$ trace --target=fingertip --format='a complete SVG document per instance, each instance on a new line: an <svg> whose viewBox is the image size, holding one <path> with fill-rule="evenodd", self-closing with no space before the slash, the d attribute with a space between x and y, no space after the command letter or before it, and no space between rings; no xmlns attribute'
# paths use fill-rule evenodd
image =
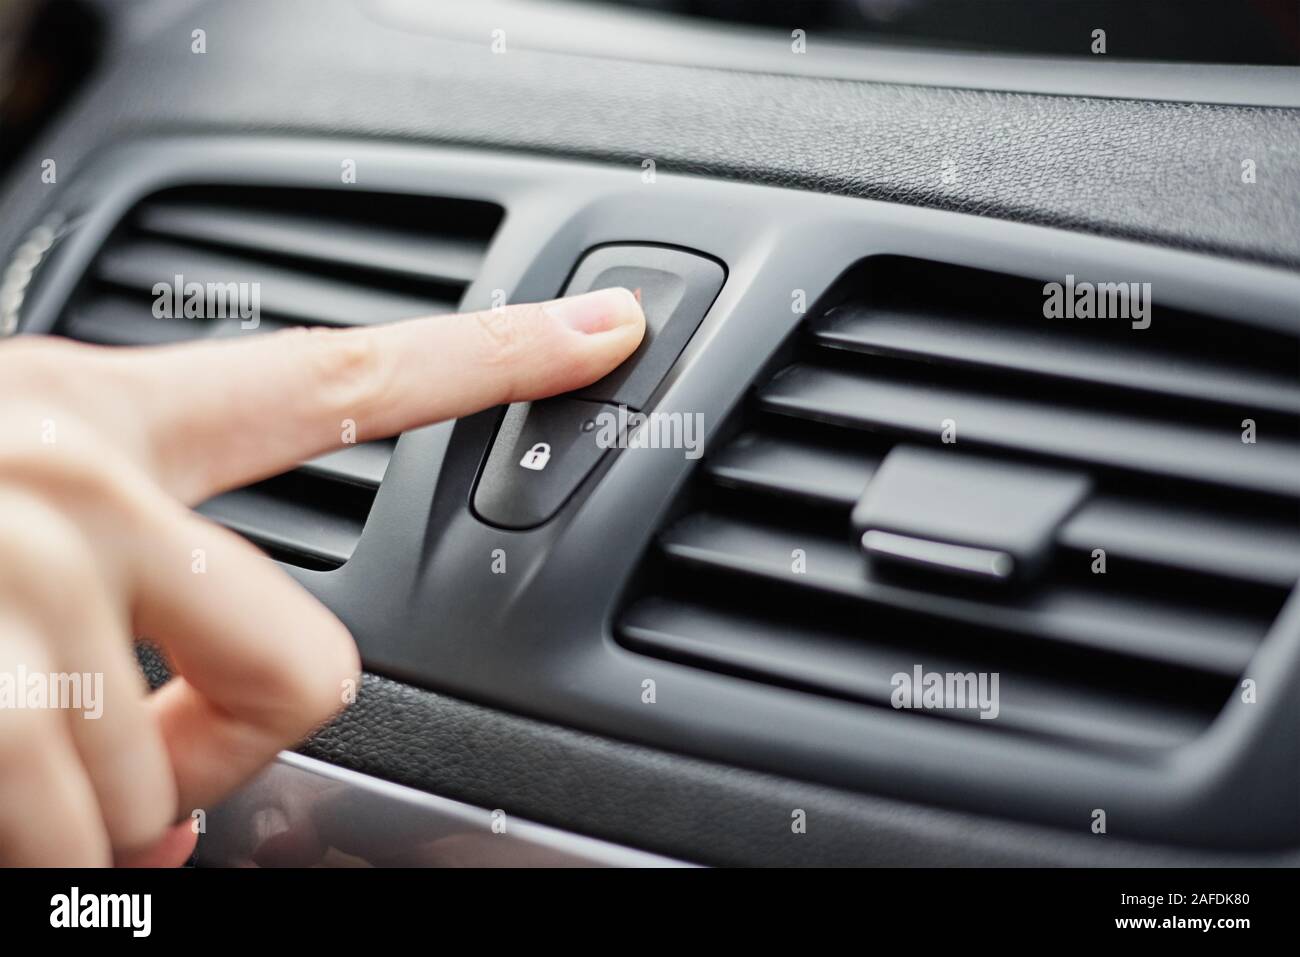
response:
<svg viewBox="0 0 1300 957"><path fill-rule="evenodd" d="M644 331L645 319L640 301L634 292L624 287L612 287L547 302L543 307L546 312L570 328L588 335L598 334L618 330L626 334L628 330L638 330L638 341Z"/></svg>
<svg viewBox="0 0 1300 957"><path fill-rule="evenodd" d="M170 827L152 846L134 851L119 852L116 856L115 864L120 867L137 868L173 868L182 866L193 854L197 845L198 835L190 821L184 821Z"/></svg>

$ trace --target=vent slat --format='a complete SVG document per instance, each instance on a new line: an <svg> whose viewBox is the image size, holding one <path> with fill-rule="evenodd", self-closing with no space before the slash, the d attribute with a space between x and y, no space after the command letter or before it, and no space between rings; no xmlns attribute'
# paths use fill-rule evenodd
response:
<svg viewBox="0 0 1300 957"><path fill-rule="evenodd" d="M152 313L149 302L106 289L89 301L74 303L61 319L60 332L71 338L100 345L121 346L166 345L211 338L225 338L269 332L284 328L284 324L263 318L255 329L244 330L239 319L156 318Z"/></svg>
<svg viewBox="0 0 1300 957"><path fill-rule="evenodd" d="M147 301L126 296L104 295L85 302L73 304L65 313L61 325L62 334L75 339L100 345L124 346L139 345L147 346L172 344L211 337L215 334L215 323L205 319L183 318L163 320L153 316Z"/></svg>
<svg viewBox="0 0 1300 957"><path fill-rule="evenodd" d="M787 495L810 502L850 508L861 494L881 459L877 453L845 445L817 444L773 437L753 432L739 437L706 463L707 475L721 485Z"/></svg>
<svg viewBox="0 0 1300 957"><path fill-rule="evenodd" d="M264 253L376 271L465 287L479 274L487 243L470 237L432 236L349 222L332 222L325 228L316 216L279 211L237 210L201 203L161 202L148 205L137 215L136 226L143 231L174 240L212 244L247 253Z"/></svg>
<svg viewBox="0 0 1300 957"><path fill-rule="evenodd" d="M1057 540L1063 545L1084 553L1104 546L1108 554L1131 558L1154 565L1259 583L1279 588L1291 588L1300 576L1300 510L1288 524L1160 503L1144 502L1101 496L1089 502L1063 526Z"/></svg>
<svg viewBox="0 0 1300 957"><path fill-rule="evenodd" d="M1095 385L1122 388L1201 402L1210 400L1237 403L1247 408L1300 414L1300 375L1285 376L1270 371L1185 355L1152 347L1142 330L1134 330L1124 338L1079 335L1075 328L1089 320L1045 320L1031 329L1020 323L1001 322L989 314L941 314L921 308L849 307L837 308L812 335L816 342L827 347L875 355L916 359L935 363L982 368L994 372L1013 372ZM1297 345L1294 366L1300 370L1300 349Z"/></svg>
<svg viewBox="0 0 1300 957"><path fill-rule="evenodd" d="M127 240L107 249L97 263L97 277L127 289L138 290L150 303L155 283L172 284L176 274L187 283L259 283L260 311L275 317L307 323L341 326L364 325L441 312L454 312L457 302L423 298L270 265L257 260L149 239Z"/></svg>
<svg viewBox="0 0 1300 957"><path fill-rule="evenodd" d="M892 378L884 375L868 376L802 363L787 368L758 393L765 411L858 428L884 430L937 440L946 419L956 422L958 443L1010 450L1284 496L1300 495L1300 445L1288 436L1251 445L1241 442L1239 423L1225 416L1221 430L1144 418L1136 408L1131 415L1119 415L1017 397Z"/></svg>
<svg viewBox="0 0 1300 957"><path fill-rule="evenodd" d="M392 439L355 444L339 449L303 463L298 469L303 472L325 478L374 489L378 488L388 467L395 443Z"/></svg>
<svg viewBox="0 0 1300 957"><path fill-rule="evenodd" d="M1070 737L1120 747L1169 747L1185 742L1204 730L1208 720L1204 712L1163 701L1151 702L1141 695L1079 685L1029 672L1012 672L991 656L973 653L961 659L915 648L913 635L891 636L894 640L884 645L875 629L869 629L873 641L824 629L719 610L697 603L648 597L633 605L620 622L620 636L636 650L889 708L895 673L911 674L918 663L926 671L955 674L999 673L998 712L988 723L1017 730ZM978 711L947 711L947 715L983 724ZM1068 697L1072 707L1062 710L1059 702Z"/></svg>
<svg viewBox="0 0 1300 957"><path fill-rule="evenodd" d="M276 494L259 485L224 493L198 506L199 512L276 553L285 553L308 558L328 567L340 566L350 558L364 526L364 519L319 508L315 503Z"/></svg>
<svg viewBox="0 0 1300 957"><path fill-rule="evenodd" d="M849 543L755 522L743 522L710 513L695 513L677 522L661 535L660 548L669 558L722 572L752 576L808 592L824 592L980 627L985 626L1110 653L1196 669L1225 677L1240 674L1268 627L1268 622L1225 613L1211 607L1172 604L1152 598L1133 597L1067 584L1052 585L1017 600L983 601L896 583L877 576L869 564ZM797 549L807 557L804 573L792 572L792 557Z"/></svg>

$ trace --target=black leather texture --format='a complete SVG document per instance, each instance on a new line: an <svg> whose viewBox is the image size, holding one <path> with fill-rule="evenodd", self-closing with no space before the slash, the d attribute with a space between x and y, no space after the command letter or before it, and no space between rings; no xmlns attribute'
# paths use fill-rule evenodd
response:
<svg viewBox="0 0 1300 957"><path fill-rule="evenodd" d="M220 2L140 4L121 47L55 135L36 146L18 168L3 199L0 249L58 192L40 182L40 159L56 158L61 183L73 177L89 152L106 143L151 132L192 130L269 131L443 142L560 154L632 165L654 158L659 171L702 174L956 210L981 215L1084 230L1288 266L1300 266L1300 110L1016 94L736 72L532 51L518 35L505 55L493 55L487 34L479 44L405 32L381 24L350 0L226 0ZM206 30L206 53L191 53L191 30ZM1242 160L1255 163L1256 183L1242 183Z"/></svg>

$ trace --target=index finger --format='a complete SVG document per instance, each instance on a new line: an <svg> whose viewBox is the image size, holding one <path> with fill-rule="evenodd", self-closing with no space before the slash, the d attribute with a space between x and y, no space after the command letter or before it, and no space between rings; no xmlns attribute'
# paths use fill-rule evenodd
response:
<svg viewBox="0 0 1300 957"><path fill-rule="evenodd" d="M544 303L516 305L469 314L430 317L354 329L295 329L260 337L156 348L115 350L104 359L144 421L150 468L165 488L184 501L195 503L225 490L278 474L306 459L342 445L345 433L359 441L384 437L415 427L462 416L499 404L546 397L593 383L633 352L644 335L644 316L637 300L627 289L613 288Z"/></svg>

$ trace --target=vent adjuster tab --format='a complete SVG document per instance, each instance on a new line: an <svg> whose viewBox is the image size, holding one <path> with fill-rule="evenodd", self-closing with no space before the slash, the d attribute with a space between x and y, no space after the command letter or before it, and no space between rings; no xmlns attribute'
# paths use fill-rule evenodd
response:
<svg viewBox="0 0 1300 957"><path fill-rule="evenodd" d="M901 565L992 582L1030 579L1046 562L1059 526L1080 504L1091 488L1086 475L1067 470L902 444L889 452L852 511L852 524L864 554L873 562Z"/></svg>

